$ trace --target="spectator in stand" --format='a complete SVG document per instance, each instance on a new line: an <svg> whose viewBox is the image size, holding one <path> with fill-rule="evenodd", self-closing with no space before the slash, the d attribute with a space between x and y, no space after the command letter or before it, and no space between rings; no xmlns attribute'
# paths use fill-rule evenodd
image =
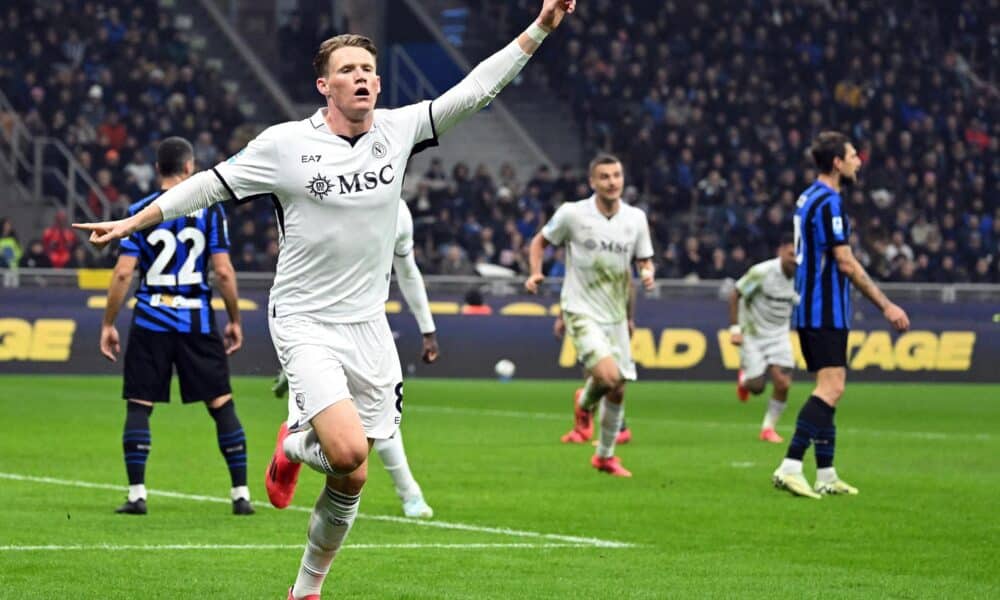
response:
<svg viewBox="0 0 1000 600"><path fill-rule="evenodd" d="M0 220L0 268L16 268L21 258L23 252L18 240L17 234L14 228L13 223L9 218L5 217Z"/></svg>
<svg viewBox="0 0 1000 600"><path fill-rule="evenodd" d="M28 246L28 251L20 258L19 265L22 268L50 268L54 266L46 253L45 246L41 240L35 239L30 242Z"/></svg>
<svg viewBox="0 0 1000 600"><path fill-rule="evenodd" d="M456 244L451 244L447 249L439 270L440 274L444 275L461 276L476 275L475 269L460 246Z"/></svg>
<svg viewBox="0 0 1000 600"><path fill-rule="evenodd" d="M69 262L73 248L77 245L77 238L75 232L68 226L66 212L60 209L55 213L52 224L44 231L42 241L42 249L48 259L49 264L43 266L50 266L56 268L62 268ZM34 247L33 243L29 255L33 253Z"/></svg>

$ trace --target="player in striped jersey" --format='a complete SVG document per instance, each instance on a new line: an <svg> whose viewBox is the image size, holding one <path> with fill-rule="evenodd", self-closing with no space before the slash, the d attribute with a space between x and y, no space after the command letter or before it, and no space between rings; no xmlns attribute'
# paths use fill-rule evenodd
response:
<svg viewBox="0 0 1000 600"><path fill-rule="evenodd" d="M216 424L219 447L229 467L234 514L253 514L246 474L247 455L245 435L232 400L226 355L240 349L242 338L235 273L228 254L229 243L225 214L218 204L134 233L123 239L110 286L99 346L103 355L115 362L120 351L119 336L114 323L123 303L137 266L141 275L125 354L123 398L127 401L123 445L129 488L128 499L116 512L128 514L146 514L145 467L151 444L149 420L155 402L169 402L172 367L176 366L183 403L204 402ZM157 169L161 178L161 190L133 204L128 211L134 215L166 191L195 173L193 147L181 137L163 139L157 150ZM211 305L212 292L208 282L209 263L213 269L230 319L224 330L225 342L218 334Z"/></svg>
<svg viewBox="0 0 1000 600"><path fill-rule="evenodd" d="M794 311L793 319L809 371L816 373L816 387L798 415L795 433L785 458L771 478L775 486L797 495L819 499L824 494L858 494L856 488L840 480L833 466L836 433L834 413L846 385L847 341L851 315L850 288L851 283L881 311L888 322L899 332L909 328L909 318L904 310L890 301L872 281L854 256L848 243L850 227L840 194L841 188L856 181L861 162L853 145L841 132L821 132L813 142L811 153L819 172L818 178L798 199L793 223L796 261L796 291L801 299ZM815 486L811 488L802 473L802 459L810 444L815 445L817 472Z"/></svg>
<svg viewBox="0 0 1000 600"><path fill-rule="evenodd" d="M760 440L775 443L784 441L774 429L786 405L794 363L789 335L789 322L793 308L798 299L794 285L794 277L796 266L792 234L786 234L779 245L777 257L754 265L737 282L729 300L730 332L731 343L740 347L741 366L737 388L738 399L745 403L751 393L755 395L764 392L769 375L773 384L773 390L759 435Z"/></svg>

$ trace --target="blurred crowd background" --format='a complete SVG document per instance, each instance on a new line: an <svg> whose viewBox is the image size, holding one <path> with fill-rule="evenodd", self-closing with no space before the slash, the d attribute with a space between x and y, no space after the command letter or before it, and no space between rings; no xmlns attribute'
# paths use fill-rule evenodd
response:
<svg viewBox="0 0 1000 600"><path fill-rule="evenodd" d="M658 277L712 279L740 276L752 263L770 257L790 222L798 195L816 177L806 151L819 130L838 129L852 137L864 162L861 181L843 193L853 227L852 246L871 273L882 280L928 282L1000 282L1000 98L995 81L1000 62L998 2L802 1L755 0L723 3L628 0L592 0L557 33L559 43L545 44L525 74L573 106L584 149L618 154L626 168L626 201L646 209L653 233ZM8 0L0 11L0 87L33 133L61 138L122 214L129 204L156 190L155 149L159 139L176 134L192 140L199 168L207 168L239 150L253 134L235 91L226 89L218 69L200 58L158 4L123 0L35 2ZM560 203L590 196L584 165L570 164L518 173L509 164L443 163L436 159L426 171L408 173L405 198L414 214L417 260L425 273L474 274L483 262L526 273L527 243ZM68 267L98 266L67 227L66 215L58 212L47 229L27 232L5 218L0 233L0 265ZM235 266L241 270L273 270L279 248L271 203L226 205ZM295 14L278 32L281 52L295 68L278 75L295 95L309 101L311 91L298 67L308 64L319 41L337 32L329 18L305 21ZM537 12L536 0L507 0L496 30L498 46L512 37ZM564 267L561 251L549 253L545 270L558 276Z"/></svg>

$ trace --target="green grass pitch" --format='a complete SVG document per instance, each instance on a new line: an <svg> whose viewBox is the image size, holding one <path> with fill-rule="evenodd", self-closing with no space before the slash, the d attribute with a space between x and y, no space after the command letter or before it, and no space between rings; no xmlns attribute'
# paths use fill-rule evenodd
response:
<svg viewBox="0 0 1000 600"><path fill-rule="evenodd" d="M573 382L515 382L414 380L407 383L404 434L411 465L436 513L433 527L403 521L391 484L374 454L360 517L325 586L326 598L555 598L826 597L849 598L1000 597L1000 385L850 385L838 415L837 470L862 491L858 497L805 500L772 489L768 480L786 447L756 441L763 396L740 406L730 383L639 383L628 388L626 415L636 437L617 452L636 477L624 481L594 472L587 463L593 448L558 443L568 425ZM269 509L261 481L286 404L271 397L267 378L234 378L238 412L249 436L251 485L258 513L249 518L230 515L227 471L215 443L214 425L202 406L158 406L152 418L153 447L148 468L149 516L135 517L112 514L125 495L120 435L124 415L118 378L2 376L0 388L0 598L283 598L297 571L310 506L322 487L320 475L304 470L292 511ZM811 385L800 380L778 431L787 437ZM809 452L806 475L812 480L814 460Z"/></svg>

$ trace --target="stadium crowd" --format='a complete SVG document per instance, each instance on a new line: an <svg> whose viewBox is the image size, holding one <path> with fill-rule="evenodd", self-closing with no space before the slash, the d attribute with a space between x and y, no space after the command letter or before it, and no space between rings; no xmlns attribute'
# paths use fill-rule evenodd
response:
<svg viewBox="0 0 1000 600"><path fill-rule="evenodd" d="M837 128L852 136L865 162L861 183L845 193L856 251L874 276L891 281L1000 282L1000 96L992 82L1000 61L1000 25L986 18L985 2L961 2L915 10L903 1L825 2L749 1L734 10L729 3L644 2L640 0L582 2L558 49L544 45L527 77L539 78L575 107L588 151L614 151L626 165L627 200L647 210L657 252L658 277L714 279L740 276L751 263L771 256L781 234L790 231L796 196L815 177L806 153L811 138L820 129ZM199 167L207 167L240 147L246 138L234 134L244 122L236 97L187 45L168 13L149 3L58 1L43 5L17 0L0 12L0 85L32 130L64 139L119 210L150 191L156 180L152 164L157 139L179 134L193 140ZM425 273L473 274L477 263L489 263L526 273L526 243L560 202L589 196L584 169L575 164L519 175L509 165L443 164L435 160L427 172L409 174L406 198L414 215L417 259ZM241 270L273 270L278 251L277 232L268 202L228 206L234 265ZM60 235L60 215L42 238L28 242L20 264L63 266L76 263L76 241ZM534 0L507 0L505 22L524 23L535 8ZM281 44L299 48L301 22L293 18L279 36ZM555 249L546 264L547 273L560 275L563 256Z"/></svg>

